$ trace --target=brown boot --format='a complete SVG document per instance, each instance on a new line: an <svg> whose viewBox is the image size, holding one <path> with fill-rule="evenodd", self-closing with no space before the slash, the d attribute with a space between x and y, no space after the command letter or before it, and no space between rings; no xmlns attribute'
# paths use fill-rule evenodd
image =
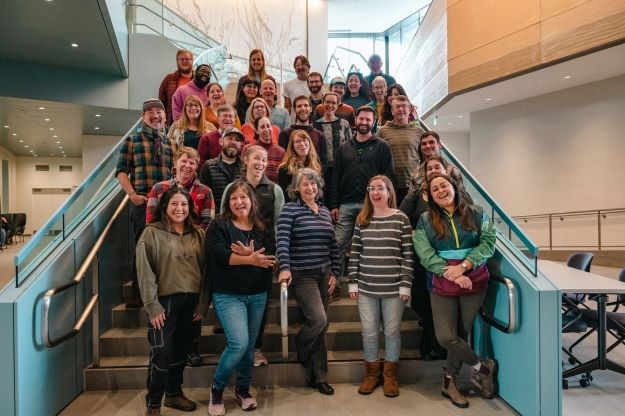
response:
<svg viewBox="0 0 625 416"><path fill-rule="evenodd" d="M363 381L359 386L358 393L365 395L371 394L375 389L377 387L381 384L379 374L380 376L380 364L379 360L374 362L365 362L365 377Z"/></svg>
<svg viewBox="0 0 625 416"><path fill-rule="evenodd" d="M398 361L393 362L389 361L385 361L384 365L383 374L383 385L384 395L387 397L395 397L399 395L398 383L397 379Z"/></svg>
<svg viewBox="0 0 625 416"><path fill-rule="evenodd" d="M442 391L442 396L449 398L454 405L460 408L467 408L469 405L469 403L465 396L457 389L455 381L455 377L445 374L444 379L444 387Z"/></svg>

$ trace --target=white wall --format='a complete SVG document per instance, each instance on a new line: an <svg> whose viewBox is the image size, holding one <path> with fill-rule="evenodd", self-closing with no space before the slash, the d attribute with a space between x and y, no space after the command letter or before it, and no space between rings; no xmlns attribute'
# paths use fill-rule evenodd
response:
<svg viewBox="0 0 625 416"><path fill-rule="evenodd" d="M544 95L471 114L469 167L481 182L511 215L523 215L625 207L625 187L622 182L625 177L625 75ZM596 242L596 222L591 219L566 220L562 223L558 218L558 244L586 241ZM545 227L521 222L521 226L531 231L541 243L545 240ZM625 244L625 239L622 235L620 244ZM543 230L539 239L539 227ZM617 220L608 218L606 222Z"/></svg>
<svg viewBox="0 0 625 416"><path fill-rule="evenodd" d="M15 208L17 203L16 188L16 159L15 155L0 145L0 160L5 159L9 161L9 206L1 206L2 212L15 212ZM1 163L0 165L0 193L3 188L3 180L1 172Z"/></svg>
<svg viewBox="0 0 625 416"><path fill-rule="evenodd" d="M470 132L440 132L441 139L444 144L460 161L464 165L468 167L469 163L470 136Z"/></svg>
<svg viewBox="0 0 625 416"><path fill-rule="evenodd" d="M16 194L16 202L11 212L24 212L27 216L26 234L31 234L33 229L36 229L42 225L38 223L33 223L32 219L42 216L41 210L51 211L47 216L48 218L60 205L61 201L55 198L54 202L54 206L36 206L37 212L33 213L33 199L32 188L72 188L77 186L83 181L82 168L82 162L80 158L54 158L32 157L16 157L16 178L19 185ZM50 166L50 172L39 172L35 171L35 164L46 164ZM73 165L73 172L59 172L59 165Z"/></svg>
<svg viewBox="0 0 625 416"><path fill-rule="evenodd" d="M83 177L87 177L97 164L101 162L102 160L121 139L121 136L89 135L82 135L82 167Z"/></svg>
<svg viewBox="0 0 625 416"><path fill-rule="evenodd" d="M325 0L309 0L307 9L308 17L307 50L306 54L311 64L311 70L323 74L328 61L328 43L327 39L328 27L328 2Z"/></svg>

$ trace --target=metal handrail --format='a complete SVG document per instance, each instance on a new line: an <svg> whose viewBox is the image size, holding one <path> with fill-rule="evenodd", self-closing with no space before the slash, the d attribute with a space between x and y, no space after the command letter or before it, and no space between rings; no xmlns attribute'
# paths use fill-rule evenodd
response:
<svg viewBox="0 0 625 416"><path fill-rule="evenodd" d="M518 328L518 320L517 315L518 305L516 288L512 280L506 277L495 276L491 276L491 280L505 285L507 287L509 304L508 319L508 324L503 324L495 318L487 313L483 305L481 308L480 313L483 320L497 329L505 333L514 333Z"/></svg>
<svg viewBox="0 0 625 416"><path fill-rule="evenodd" d="M280 286L280 317L281 325L282 347L282 358L286 361L288 357L288 287L286 282L282 282Z"/></svg>
<svg viewBox="0 0 625 416"><path fill-rule="evenodd" d="M525 215L521 215L513 216L514 219L522 220L529 219L534 219L554 217L565 217L572 216L589 215L604 214L621 213L625 213L625 208L614 208L612 209L604 209L586 210L574 211L558 212L539 214Z"/></svg>
<svg viewBox="0 0 625 416"><path fill-rule="evenodd" d="M48 348L52 348L77 335L83 327L86 320L97 303L99 295L97 281L94 282L95 292L71 331L63 335L56 339L51 338L49 332L49 313L52 297L53 297L81 283L92 263L97 259L97 255L115 220L120 216L130 198L126 195L122 202L113 215L107 224L91 249L80 267L70 282L59 287L50 289L46 292L42 300L41 325L41 334L44 345ZM98 350L94 343L94 353ZM97 322L94 322L94 326L97 326ZM99 332L95 328L93 332Z"/></svg>

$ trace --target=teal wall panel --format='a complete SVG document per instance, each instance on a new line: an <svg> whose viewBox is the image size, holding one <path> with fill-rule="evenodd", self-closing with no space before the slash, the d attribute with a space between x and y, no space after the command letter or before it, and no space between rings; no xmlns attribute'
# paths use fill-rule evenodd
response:
<svg viewBox="0 0 625 416"><path fill-rule="evenodd" d="M2 334L0 338L0 367L2 370L0 373L0 401L2 409L10 414L14 414L15 408L15 379L14 375L15 371L14 358L15 349L14 348L14 307L12 303L0 303L0 330Z"/></svg>

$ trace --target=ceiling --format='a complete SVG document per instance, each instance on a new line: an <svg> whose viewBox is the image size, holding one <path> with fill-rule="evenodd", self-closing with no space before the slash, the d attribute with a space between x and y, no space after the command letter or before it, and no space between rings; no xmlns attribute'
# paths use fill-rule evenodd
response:
<svg viewBox="0 0 625 416"><path fill-rule="evenodd" d="M109 27L105 0L2 0L2 25L0 25L0 59L5 60L32 63L40 63L50 66L125 76L126 71L114 47L116 40L111 40L114 31ZM73 48L72 43L78 44Z"/></svg>
<svg viewBox="0 0 625 416"><path fill-rule="evenodd" d="M431 0L393 0L392 5L392 9L382 3L378 0L327 0L328 20L328 31L333 32L364 33L377 33L382 32L419 10L421 8L431 3Z"/></svg>
<svg viewBox="0 0 625 416"><path fill-rule="evenodd" d="M468 132L470 128L470 113L545 94L625 74L625 43L624 43L522 75L487 86L456 96L439 108L426 115L425 121L429 127L441 132Z"/></svg>
<svg viewBox="0 0 625 416"><path fill-rule="evenodd" d="M0 146L4 147L17 156L60 157L82 157L82 142L83 135L94 135L121 136L140 118L140 111L132 110L99 107L35 100L0 97Z"/></svg>

